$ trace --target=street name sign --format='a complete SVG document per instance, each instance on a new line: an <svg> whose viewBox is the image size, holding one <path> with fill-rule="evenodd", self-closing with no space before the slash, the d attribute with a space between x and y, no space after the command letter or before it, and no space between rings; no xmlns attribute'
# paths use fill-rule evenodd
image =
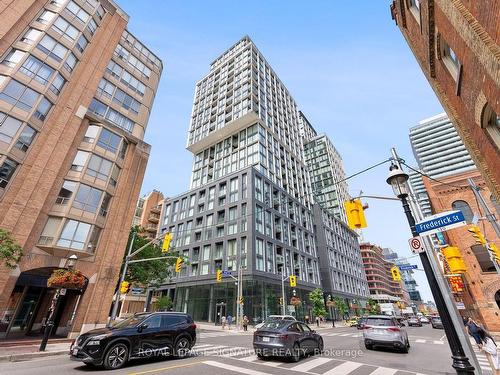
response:
<svg viewBox="0 0 500 375"><path fill-rule="evenodd" d="M425 218L425 220L415 224L415 228L417 233L427 235L433 234L439 232L445 231L450 229L462 226L467 224L465 220L464 216L462 212L458 210L454 211L450 211L442 213Z"/></svg>
<svg viewBox="0 0 500 375"><path fill-rule="evenodd" d="M411 249L412 252L416 254L423 252L424 252L424 248L421 241L420 237L414 237L409 239L409 245Z"/></svg>
<svg viewBox="0 0 500 375"><path fill-rule="evenodd" d="M222 272L222 276L227 277L227 276L231 276L231 271L227 270L223 270Z"/></svg>
<svg viewBox="0 0 500 375"><path fill-rule="evenodd" d="M135 288L131 288L131 294L134 295L141 295L143 292L144 291L143 288L137 287Z"/></svg>
<svg viewBox="0 0 500 375"><path fill-rule="evenodd" d="M416 265L401 265L399 266L398 266L400 270L407 270L416 269L419 267Z"/></svg>

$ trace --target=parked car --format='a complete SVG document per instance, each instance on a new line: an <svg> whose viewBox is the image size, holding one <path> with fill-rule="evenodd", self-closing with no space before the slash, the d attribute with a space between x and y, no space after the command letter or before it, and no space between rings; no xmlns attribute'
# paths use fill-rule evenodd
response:
<svg viewBox="0 0 500 375"><path fill-rule="evenodd" d="M255 326L256 329L258 329L262 327L265 323L274 320L284 320L295 321L296 319L294 316L290 315L270 315L262 322L256 325Z"/></svg>
<svg viewBox="0 0 500 375"><path fill-rule="evenodd" d="M434 316L436 317L431 317L431 322L432 328L437 329L444 329L443 324L440 317L438 316Z"/></svg>
<svg viewBox="0 0 500 375"><path fill-rule="evenodd" d="M425 324L429 324L430 322L429 318L428 318L424 316L423 316L421 317L420 318L420 322Z"/></svg>
<svg viewBox="0 0 500 375"><path fill-rule="evenodd" d="M196 344L196 325L193 320L188 314L176 312L157 312L155 313L145 313L137 314L110 327L92 330L77 337L73 342L70 348L70 358L91 365L102 366L106 369L117 369L122 367L131 359L163 355L174 355L180 357L188 356L190 349Z"/></svg>
<svg viewBox="0 0 500 375"><path fill-rule="evenodd" d="M381 346L398 349L404 353L408 353L410 346L406 330L400 326L400 325L394 317L383 315L372 315L367 317L363 332L363 336L365 347L370 350L377 346Z"/></svg>
<svg viewBox="0 0 500 375"><path fill-rule="evenodd" d="M413 326L422 327L422 323L419 318L415 317L410 317L408 320L408 326Z"/></svg>
<svg viewBox="0 0 500 375"><path fill-rule="evenodd" d="M358 330L363 329L366 322L367 317L361 317L360 319L359 317L357 324L357 328Z"/></svg>
<svg viewBox="0 0 500 375"><path fill-rule="evenodd" d="M356 317L350 319L345 321L345 325L349 327L352 327L357 326L358 322L358 318Z"/></svg>
<svg viewBox="0 0 500 375"><path fill-rule="evenodd" d="M266 322L261 328L254 332L253 341L253 346L257 356L260 358L267 356L282 356L290 358L294 362L298 362L300 358L308 353L319 353L323 351L324 344L321 336L313 330L305 323L283 319L281 320L273 320Z"/></svg>

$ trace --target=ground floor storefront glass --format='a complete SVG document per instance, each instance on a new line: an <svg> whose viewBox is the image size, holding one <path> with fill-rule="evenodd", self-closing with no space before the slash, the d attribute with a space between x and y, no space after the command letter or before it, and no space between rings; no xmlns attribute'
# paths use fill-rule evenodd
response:
<svg viewBox="0 0 500 375"><path fill-rule="evenodd" d="M221 317L231 315L234 319L237 310L236 305L237 286L233 281L215 284L191 286L187 287L178 286L175 291L174 310L186 312L192 316L195 321L202 321L219 323ZM258 280L245 280L243 284L243 315L246 315L252 324L257 324L270 315L282 313L282 307L280 303L281 293L281 285ZM285 310L286 314L294 315L298 320L304 320L305 316L311 316L312 307L309 300L308 295L311 290L306 290L298 288L291 288L285 286ZM301 302L297 305L289 304L294 292Z"/></svg>

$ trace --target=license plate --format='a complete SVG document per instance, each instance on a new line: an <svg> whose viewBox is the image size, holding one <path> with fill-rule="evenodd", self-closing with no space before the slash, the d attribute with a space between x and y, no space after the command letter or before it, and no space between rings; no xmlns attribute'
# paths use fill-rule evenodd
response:
<svg viewBox="0 0 500 375"><path fill-rule="evenodd" d="M76 356L78 353L78 348L77 350L76 348L72 350L72 355Z"/></svg>
<svg viewBox="0 0 500 375"><path fill-rule="evenodd" d="M262 337L262 341L265 342L269 342L270 340L270 338L268 337Z"/></svg>
<svg viewBox="0 0 500 375"><path fill-rule="evenodd" d="M384 332L385 331L381 330L376 329L375 331L374 329L374 334L378 334L376 335L380 334L383 334Z"/></svg>

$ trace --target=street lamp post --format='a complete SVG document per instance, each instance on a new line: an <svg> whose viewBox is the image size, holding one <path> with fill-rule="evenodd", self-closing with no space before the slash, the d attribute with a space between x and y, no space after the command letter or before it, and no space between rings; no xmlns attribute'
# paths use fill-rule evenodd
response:
<svg viewBox="0 0 500 375"><path fill-rule="evenodd" d="M332 296L329 294L327 298L328 298L327 304L329 308L330 315L332 322L332 327L335 327L335 321L332 309L334 303L332 299Z"/></svg>
<svg viewBox="0 0 500 375"><path fill-rule="evenodd" d="M57 309L59 305L59 299L61 295L62 288L58 288L52 300L51 305L49 311L49 315L47 319L41 343L38 351L45 351L48 340L53 328L54 324L54 320ZM69 269L69 270L73 269L75 265L77 260L77 256L73 254L66 260L65 268Z"/></svg>
<svg viewBox="0 0 500 375"><path fill-rule="evenodd" d="M453 361L452 366L458 374L474 374L474 369L465 353L454 325L449 311L446 306L444 298L431 265L430 261L426 252L420 252L420 258L429 283L430 288L443 323L444 330L450 346ZM401 200L405 214L411 230L412 235L416 238L419 234L416 230L416 223L409 205L408 198L410 190L407 182L409 177L408 174L404 173L396 164L392 164L386 182L391 185L396 196Z"/></svg>

